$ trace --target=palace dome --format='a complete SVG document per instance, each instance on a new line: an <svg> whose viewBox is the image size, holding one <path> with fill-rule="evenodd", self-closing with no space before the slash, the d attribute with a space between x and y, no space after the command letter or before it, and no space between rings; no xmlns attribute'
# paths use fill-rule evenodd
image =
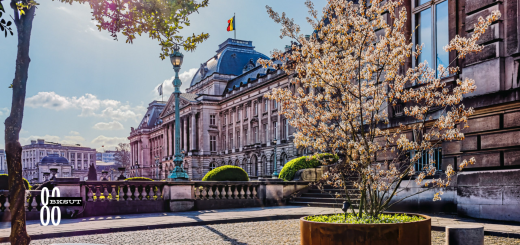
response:
<svg viewBox="0 0 520 245"><path fill-rule="evenodd" d="M68 160L65 158L58 155L60 154L48 154L48 156L43 157L41 161L41 164L49 164L53 163L64 164L69 164Z"/></svg>
<svg viewBox="0 0 520 245"><path fill-rule="evenodd" d="M219 49L217 50L217 54L204 63L203 62L191 81L190 87L195 85L211 74L215 73L227 75L233 75L238 76L249 70L248 65L252 63L255 64L259 58L266 59L270 59L267 56L254 50L255 46L252 46L252 41L246 41L229 38L221 44L219 45Z"/></svg>

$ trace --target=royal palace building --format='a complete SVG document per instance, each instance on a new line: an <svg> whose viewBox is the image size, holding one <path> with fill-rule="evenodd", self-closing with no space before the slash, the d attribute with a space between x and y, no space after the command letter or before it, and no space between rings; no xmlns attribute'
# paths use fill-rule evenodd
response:
<svg viewBox="0 0 520 245"><path fill-rule="evenodd" d="M211 169L224 165L234 165L242 167L252 178L261 177L270 177L274 170L274 154L277 154L277 168L280 169L282 165L297 155L291 137L293 129L279 112L279 107L275 101L265 99L264 95L273 88L290 86L289 77L281 71L259 65L257 61L268 57L256 51L251 41L229 39L219 45L215 55L203 63L191 81L190 86L180 97L180 112L181 150L185 151L184 166L192 180L199 180ZM148 110L140 125L132 130L129 138L131 142L132 175L164 179L173 168L174 144L174 110L175 106L173 93L167 102L154 101L149 105ZM276 153L273 151L276 138Z"/></svg>

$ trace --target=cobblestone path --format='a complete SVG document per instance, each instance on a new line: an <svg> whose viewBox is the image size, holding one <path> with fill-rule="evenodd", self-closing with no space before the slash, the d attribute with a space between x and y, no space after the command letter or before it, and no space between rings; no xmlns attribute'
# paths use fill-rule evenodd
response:
<svg viewBox="0 0 520 245"><path fill-rule="evenodd" d="M279 221L272 221L254 222L201 226L161 229L136 231L132 232L123 232L93 235L47 239L39 240L35 240L30 244L44 244L75 243L108 244L112 245L119 244L194 244L234 244L238 245L251 244L300 244L299 231L299 220L281 220ZM520 244L520 239L486 236L485 241L485 245L499 245ZM445 236L444 232L440 232L432 231L432 245L445 245Z"/></svg>

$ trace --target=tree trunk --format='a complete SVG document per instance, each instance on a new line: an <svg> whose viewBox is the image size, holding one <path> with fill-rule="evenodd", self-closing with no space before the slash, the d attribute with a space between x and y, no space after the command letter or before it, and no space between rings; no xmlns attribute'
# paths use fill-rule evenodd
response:
<svg viewBox="0 0 520 245"><path fill-rule="evenodd" d="M23 116L26 93L26 85L28 77L28 70L30 61L29 54L30 38L33 19L34 19L35 7L28 9L24 9L25 14L20 16L13 1L11 5L14 11L14 22L17 28L18 40L15 76L12 84L13 94L10 115L5 121L5 135L6 157L8 169L8 176L10 196L11 228L11 233L10 238L11 244L29 244L31 240L26 230L25 197L25 187L22 174L22 148L19 139L19 135L22 125Z"/></svg>

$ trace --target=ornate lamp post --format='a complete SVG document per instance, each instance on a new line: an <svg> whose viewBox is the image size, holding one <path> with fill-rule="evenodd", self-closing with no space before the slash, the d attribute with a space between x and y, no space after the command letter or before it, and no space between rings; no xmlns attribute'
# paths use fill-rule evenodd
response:
<svg viewBox="0 0 520 245"><path fill-rule="evenodd" d="M175 73L175 78L173 82L174 87L175 105L175 151L174 160L175 168L171 172L168 177L169 180L178 181L185 181L189 179L189 177L182 166L183 160L183 156L180 151L180 118L179 105L180 87L182 83L178 75L181 66L183 61L183 54L179 52L179 48L177 45L174 50L174 53L170 55L170 59L174 69Z"/></svg>
<svg viewBox="0 0 520 245"><path fill-rule="evenodd" d="M139 174L139 164L136 160L135 166L136 164L136 175L135 173L136 177L140 177Z"/></svg>
<svg viewBox="0 0 520 245"><path fill-rule="evenodd" d="M277 170L277 159L276 155L277 149L277 141L276 137L273 141L274 145L274 171L272 175L273 179L278 179L278 176L279 174Z"/></svg>

